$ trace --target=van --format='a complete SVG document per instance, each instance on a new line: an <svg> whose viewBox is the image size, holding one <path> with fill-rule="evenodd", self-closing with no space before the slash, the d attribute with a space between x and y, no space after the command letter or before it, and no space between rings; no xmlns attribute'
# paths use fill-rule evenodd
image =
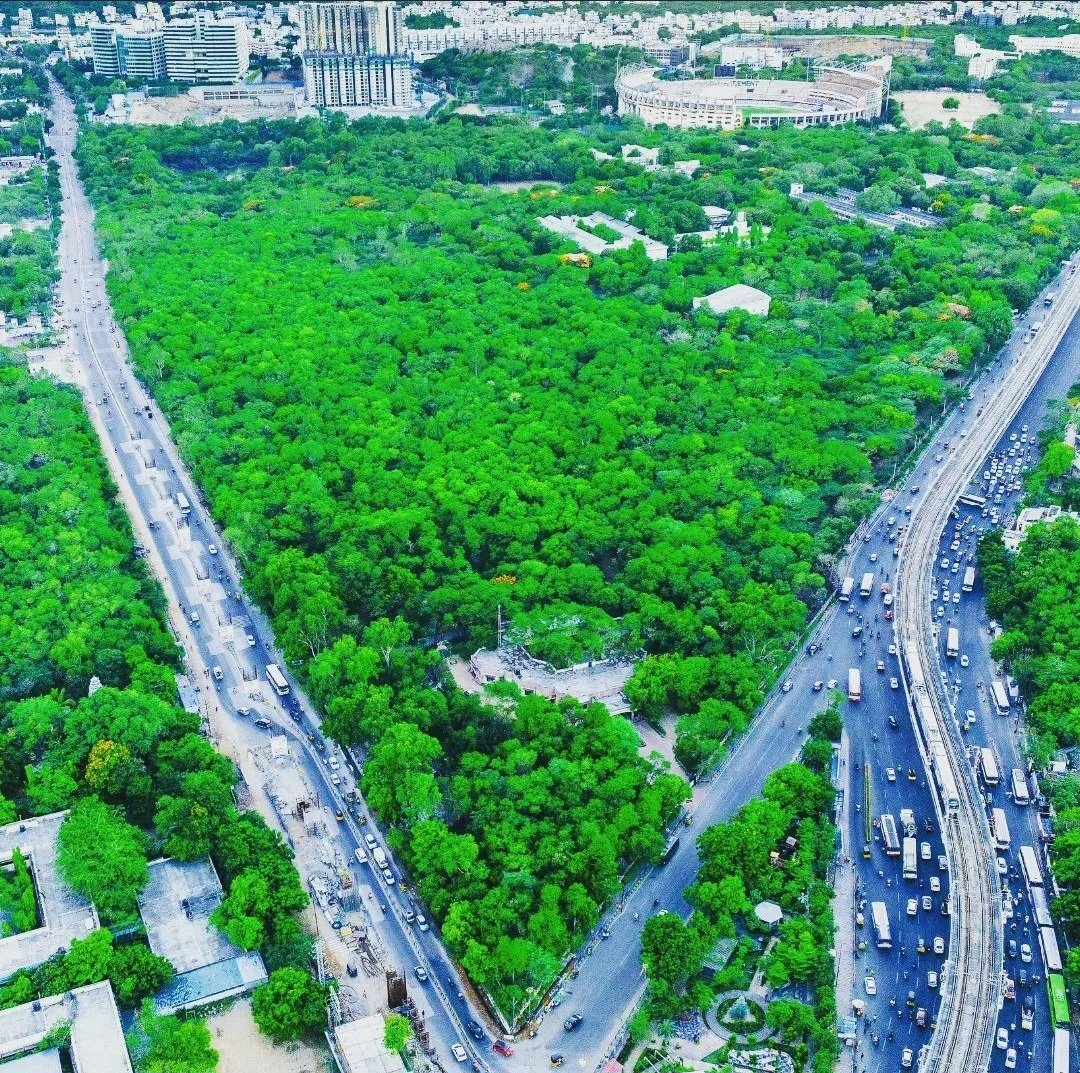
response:
<svg viewBox="0 0 1080 1073"><path fill-rule="evenodd" d="M377 865L381 869L385 869L387 866L387 859L384 850L380 847L376 847L372 850L372 855Z"/></svg>

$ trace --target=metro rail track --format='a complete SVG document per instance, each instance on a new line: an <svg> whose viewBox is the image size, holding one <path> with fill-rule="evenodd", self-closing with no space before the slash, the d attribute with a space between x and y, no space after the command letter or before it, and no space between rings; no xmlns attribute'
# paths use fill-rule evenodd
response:
<svg viewBox="0 0 1080 1073"><path fill-rule="evenodd" d="M920 1056L919 1073L974 1073L988 1069L993 1046L995 1020L1001 1004L1003 945L1000 888L992 852L988 822L956 720L936 668L937 652L929 598L939 538L956 501L1042 376L1080 305L1080 276L1062 280L1056 305L1047 315L1040 335L1023 345L997 392L987 400L979 417L913 513L896 569L897 636L904 682L929 781L934 785L951 877L950 962L943 984L938 1022L933 1037Z"/></svg>

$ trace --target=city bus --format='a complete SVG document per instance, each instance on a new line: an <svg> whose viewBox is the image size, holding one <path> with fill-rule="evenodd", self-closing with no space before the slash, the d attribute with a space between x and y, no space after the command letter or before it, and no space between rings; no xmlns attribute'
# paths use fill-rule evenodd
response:
<svg viewBox="0 0 1080 1073"><path fill-rule="evenodd" d="M1052 1073L1069 1073L1070 1065L1070 1031L1066 1028L1056 1028L1054 1033Z"/></svg>
<svg viewBox="0 0 1080 1073"><path fill-rule="evenodd" d="M848 602L854 589L854 580L853 576L847 576L843 580L839 596L840 602Z"/></svg>
<svg viewBox="0 0 1080 1073"><path fill-rule="evenodd" d="M1030 800L1027 776L1026 772L1020 768L1012 768L1011 783L1014 803L1019 806L1023 806L1028 804Z"/></svg>
<svg viewBox="0 0 1080 1073"><path fill-rule="evenodd" d="M995 755L990 747L983 747L980 751L979 763L983 782L989 788L996 788L1000 783L1000 774Z"/></svg>
<svg viewBox="0 0 1080 1073"><path fill-rule="evenodd" d="M882 838L885 848L886 855L892 857L899 857L901 853L901 843L898 836L894 817L890 814L882 814L881 819Z"/></svg>
<svg viewBox="0 0 1080 1073"><path fill-rule="evenodd" d="M1020 847L1019 852L1022 869L1029 888L1043 887L1043 879L1036 852L1033 847L1025 845Z"/></svg>
<svg viewBox="0 0 1080 1073"><path fill-rule="evenodd" d="M985 505L985 497L971 493L963 493L958 498L958 504L981 508Z"/></svg>
<svg viewBox="0 0 1080 1073"><path fill-rule="evenodd" d="M1069 1011L1064 978L1060 973L1049 973L1047 979L1051 1017L1053 1024L1058 1027L1069 1027Z"/></svg>
<svg viewBox="0 0 1080 1073"><path fill-rule="evenodd" d="M879 949L887 950L892 948L892 940L887 908L884 902L876 901L871 904L872 914L872 922L876 938L876 944Z"/></svg>
<svg viewBox="0 0 1080 1073"><path fill-rule="evenodd" d="M992 810L991 824L995 849L1004 851L1009 849L1011 844L1011 838L1004 809L996 808Z"/></svg>
<svg viewBox="0 0 1080 1073"><path fill-rule="evenodd" d="M275 663L266 666L266 678L279 696L289 695L290 687L287 681Z"/></svg>
<svg viewBox="0 0 1080 1073"><path fill-rule="evenodd" d="M181 492L177 493L175 498L180 515L185 518L190 515L190 504L185 494Z"/></svg>
<svg viewBox="0 0 1080 1073"><path fill-rule="evenodd" d="M1043 887L1031 888L1030 894L1032 915L1038 927L1053 927L1053 922L1049 911L1047 897Z"/></svg>
<svg viewBox="0 0 1080 1073"><path fill-rule="evenodd" d="M848 674L848 699L852 702L857 702L861 701L861 672L856 668L850 668Z"/></svg>
<svg viewBox="0 0 1080 1073"><path fill-rule="evenodd" d="M992 696L998 711L999 715L1008 715L1010 708L1010 703L1004 686L999 680L994 680L991 685Z"/></svg>
<svg viewBox="0 0 1080 1073"><path fill-rule="evenodd" d="M1043 957L1044 968L1047 974L1062 973L1062 963L1054 927L1039 927L1039 939Z"/></svg>
<svg viewBox="0 0 1080 1073"><path fill-rule="evenodd" d="M903 851L903 878L906 880L914 880L918 878L917 873L917 843L915 837L905 837L903 840L902 853Z"/></svg>

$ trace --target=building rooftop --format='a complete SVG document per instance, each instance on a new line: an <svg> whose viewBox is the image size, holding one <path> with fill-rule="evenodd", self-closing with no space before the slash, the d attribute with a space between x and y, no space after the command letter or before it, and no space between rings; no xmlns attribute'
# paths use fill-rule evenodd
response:
<svg viewBox="0 0 1080 1073"><path fill-rule="evenodd" d="M72 1064L81 1073L131 1073L131 1066L111 986L107 981L80 988L66 994L19 1006L0 1012L0 1070L24 1073L47 1073L61 1068L58 1051L50 1050L34 1056L33 1061L44 1060L50 1064L27 1064L25 1060L16 1056L33 1050L51 1029L64 1022L70 1022Z"/></svg>
<svg viewBox="0 0 1080 1073"><path fill-rule="evenodd" d="M770 296L759 289L742 284L736 284L702 297L694 298L693 303L695 309L705 304L714 313L720 314L740 309L755 315L767 315L771 301Z"/></svg>
<svg viewBox="0 0 1080 1073"><path fill-rule="evenodd" d="M387 1050L383 1044L385 1028L384 1018L377 1013L338 1026L334 1031L335 1048L341 1060L345 1073L402 1073L406 1068L400 1055Z"/></svg>
<svg viewBox="0 0 1080 1073"><path fill-rule="evenodd" d="M152 862L149 867L149 880L138 900L151 950L172 962L177 975L156 998L159 1010L175 1010L189 1008L249 990L267 977L259 954L243 953L210 923L210 915L223 899L222 887L209 860L187 862L166 859Z"/></svg>
<svg viewBox="0 0 1080 1073"><path fill-rule="evenodd" d="M27 858L35 881L40 926L34 930L0 939L0 982L20 969L36 966L58 951L67 949L73 939L82 938L99 927L98 917L90 901L65 884L56 872L57 833L67 815L66 811L16 822L0 828L0 862L10 861L17 846Z"/></svg>

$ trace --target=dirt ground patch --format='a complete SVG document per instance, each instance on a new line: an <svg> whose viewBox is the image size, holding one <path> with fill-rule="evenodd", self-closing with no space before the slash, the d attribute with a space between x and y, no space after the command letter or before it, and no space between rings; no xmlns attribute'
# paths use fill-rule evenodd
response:
<svg viewBox="0 0 1080 1073"><path fill-rule="evenodd" d="M209 1017L206 1022L212 1037L212 1044L219 1053L218 1073L250 1073L256 1069L260 1073L331 1073L333 1067L328 1051L303 1044L276 1046L260 1033L252 1018L250 999L242 999L231 1004L228 1008Z"/></svg>
<svg viewBox="0 0 1080 1073"><path fill-rule="evenodd" d="M908 126L917 130L936 120L947 126L952 120L969 129L977 120L987 115L1000 114L1000 105L982 93L956 92L944 90L926 91L899 91L892 94L893 99L900 103ZM959 108L955 110L944 109L941 102L950 97L959 100Z"/></svg>

